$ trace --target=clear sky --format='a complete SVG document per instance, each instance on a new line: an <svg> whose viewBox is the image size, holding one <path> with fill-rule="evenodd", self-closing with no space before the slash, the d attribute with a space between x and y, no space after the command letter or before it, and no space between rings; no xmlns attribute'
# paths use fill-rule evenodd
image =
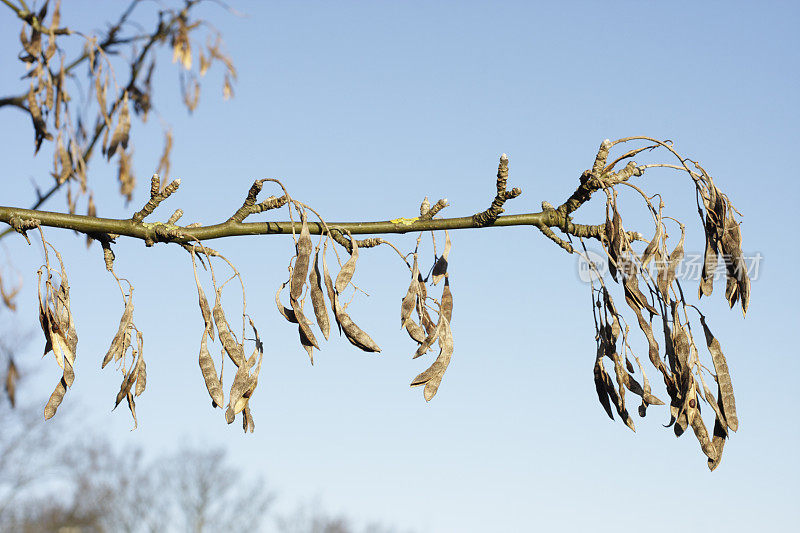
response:
<svg viewBox="0 0 800 533"><path fill-rule="evenodd" d="M186 443L226 446L237 465L264 475L285 509L317 495L327 509L423 532L646 529L653 530L793 531L800 516L798 508L797 343L796 222L800 17L796 2L239 2L240 19L211 4L202 11L222 32L240 74L233 100L222 102L219 71L210 71L199 108L190 118L179 103L175 69L166 55L157 75L159 111L175 132L172 175L183 179L180 191L157 213L160 221L180 206L186 222L214 223L231 215L256 177L279 177L294 197L311 205L330 220L379 220L416 215L422 197L449 198L448 216L465 216L486 208L493 197L498 155L510 154L510 185L522 187L524 195L506 205L509 213L537 212L543 199L557 205L569 196L603 140L638 134L673 140L681 152L700 161L741 212L744 252L764 256L747 317L726 308L721 285L703 306L730 364L741 424L716 472L710 473L693 434L674 438L666 409L653 408L632 434L620 421L611 422L598 404L592 379L595 345L588 287L577 276L577 262L531 227L454 232L450 264L455 354L436 398L428 404L408 384L433 358L411 360L415 346L398 327L399 302L407 287L407 270L388 247L363 252L354 281L367 292L351 304L352 316L384 349L380 355L360 353L339 337L325 344L312 366L272 302L294 248L289 237L252 237L213 243L241 268L248 292L248 309L267 343L258 389L251 402L257 430L249 436L211 409L196 360L202 326L189 259L183 250L123 241L116 247L116 272L135 284L135 323L144 332L149 388L137 402L139 428L133 432L127 411L110 412L121 376L99 366L123 311L118 290L104 269L98 246L88 249L68 231L46 231L66 259L78 332L77 378L64 403L117 443L142 445L154 453ZM15 109L0 110L3 205L28 206L33 196L30 180L48 184L49 151L33 162L31 122ZM125 217L144 203L163 142L158 119L133 126L138 185L132 206L116 195L115 170L95 163L90 178L102 216ZM11 237L2 243L25 282L16 324L34 337L24 361L41 372L29 397L50 391L59 377L51 357L39 363L41 342L36 316L35 272L41 262L41 249ZM700 252L704 243L691 182L675 172L649 172L635 182L651 193L662 192L671 214L687 222L687 252ZM19 91L18 23L0 10L0 95ZM64 24L94 28L120 8L121 2L64 1ZM602 201L578 214L580 222L601 223ZM634 221L645 213L634 195L624 191ZM410 251L414 236L393 241ZM231 290L225 300L232 309L238 296ZM60 198L46 207L62 210Z"/></svg>

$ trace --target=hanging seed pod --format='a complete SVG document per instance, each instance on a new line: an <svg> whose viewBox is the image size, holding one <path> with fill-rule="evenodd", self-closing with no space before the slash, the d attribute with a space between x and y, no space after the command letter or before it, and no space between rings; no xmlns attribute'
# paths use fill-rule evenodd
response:
<svg viewBox="0 0 800 533"><path fill-rule="evenodd" d="M726 294L728 300L731 308L736 304L737 299L741 299L741 304L744 317L749 303L750 281L747 274L747 268L743 256L741 248L741 235L739 225L732 218L727 224L727 230L722 235L721 243L726 265L728 280Z"/></svg>
<svg viewBox="0 0 800 533"><path fill-rule="evenodd" d="M681 237L676 247L669 256L667 265L660 265L657 280L658 287L666 302L670 302L669 287L675 279L675 275L678 264L682 261L684 252L685 226L681 223Z"/></svg>
<svg viewBox="0 0 800 533"><path fill-rule="evenodd" d="M423 343L425 339L426 335L425 330L411 318L406 321L405 328L411 338L415 341L419 343Z"/></svg>
<svg viewBox="0 0 800 533"><path fill-rule="evenodd" d="M691 420L691 425L696 437L701 445L701 449L711 462L717 460L717 450L709 438L707 429L699 413Z"/></svg>
<svg viewBox="0 0 800 533"><path fill-rule="evenodd" d="M197 277L196 278L199 300L199 304L204 321L206 331L213 342L214 339L214 330L211 310L207 299Z"/></svg>
<svg viewBox="0 0 800 533"><path fill-rule="evenodd" d="M445 282L441 298L441 312L447 320L448 324L452 322L453 300L452 293L451 293L449 281L449 276L445 275Z"/></svg>
<svg viewBox="0 0 800 533"><path fill-rule="evenodd" d="M201 344L199 358L199 364L205 383L207 389L212 400L212 407L222 407L224 404L224 396L221 379L218 377L213 360L208 350L206 336L210 333L208 326L204 331L201 340Z"/></svg>
<svg viewBox="0 0 800 533"><path fill-rule="evenodd" d="M704 295L708 296L712 294L714 277L718 262L717 253L717 248L716 229L713 225L707 213L704 227L706 240L705 243L704 260L701 281L698 292L698 298Z"/></svg>
<svg viewBox="0 0 800 533"><path fill-rule="evenodd" d="M347 313L343 309L338 308L336 315L338 321L347 339L355 346L364 351L371 352L381 352L380 348L371 338L371 337L355 324Z"/></svg>
<svg viewBox="0 0 800 533"><path fill-rule="evenodd" d="M307 222L307 218L304 209L301 213L302 226L300 235L296 247L296 258L292 273L290 287L290 300L298 300L302 294L309 267L310 257L313 247Z"/></svg>
<svg viewBox="0 0 800 533"><path fill-rule="evenodd" d="M136 381L135 396L137 397L143 393L146 387L146 365L143 356L143 336L137 329L137 340L139 356L139 360L136 369Z"/></svg>
<svg viewBox="0 0 800 533"><path fill-rule="evenodd" d="M349 284L354 274L357 260L358 260L358 247L357 240L353 238L351 234L348 232L352 249L350 257L342 267L336 278L335 287L337 294L341 294Z"/></svg>
<svg viewBox="0 0 800 533"><path fill-rule="evenodd" d="M66 384L63 377L58 383L55 389L51 395L44 409L44 416L45 420L48 420L54 416L66 392Z"/></svg>
<svg viewBox="0 0 800 533"><path fill-rule="evenodd" d="M249 406L249 402L245 406L243 410L243 420L242 418L243 425L243 429L246 434L248 432L253 433L255 426L254 420L251 413Z"/></svg>
<svg viewBox="0 0 800 533"><path fill-rule="evenodd" d="M128 145L130 127L131 125L130 121L129 108L128 93L125 91L118 116L118 122L113 134L106 153L107 159L111 158L117 150L117 147L121 145L123 149L127 149Z"/></svg>
<svg viewBox="0 0 800 533"><path fill-rule="evenodd" d="M712 392L706 385L703 381L702 385L704 390L704 397L707 403L714 411L717 419L723 423L722 427L727 435L727 424L725 420L725 417L720 406L717 399Z"/></svg>
<svg viewBox="0 0 800 533"><path fill-rule="evenodd" d="M441 323L442 325L441 319L437 323L435 327L431 329L431 330L417 349L413 357L415 359L425 354L430 348L438 339L441 331Z"/></svg>
<svg viewBox="0 0 800 533"><path fill-rule="evenodd" d="M323 249L323 272L325 284L332 311L338 327L341 336L342 330L341 324L338 315L338 304L336 292L330 275L328 269L326 260L327 242L326 240Z"/></svg>
<svg viewBox="0 0 800 533"><path fill-rule="evenodd" d="M134 397L132 393L128 391L126 398L128 406L133 418L134 422L134 429L138 428L138 423L136 414Z"/></svg>
<svg viewBox="0 0 800 533"><path fill-rule="evenodd" d="M435 285L444 278L447 271L449 254L451 247L451 241L449 236L449 232L445 229L445 247L442 255L437 260L432 271L433 283Z"/></svg>
<svg viewBox="0 0 800 533"><path fill-rule="evenodd" d="M313 365L313 348L319 349L316 339L310 327L310 321L305 316L302 309L302 304L295 299L291 299L291 303L294 315L298 324L298 329L302 346L306 349Z"/></svg>
<svg viewBox="0 0 800 533"><path fill-rule="evenodd" d="M663 227L662 220L664 204L662 200L659 206L656 223L656 230L653 239L649 242L642 255L641 260L642 268L647 268L648 264L653 257L658 248L663 235Z"/></svg>
<svg viewBox="0 0 800 533"><path fill-rule="evenodd" d="M703 327L707 345L712 358L716 374L716 380L719 386L719 396L721 407L727 427L734 431L738 430L738 417L736 413L735 401L733 391L732 383L727 363L718 341L713 335L709 329L705 321L705 317L701 315L701 323Z"/></svg>
<svg viewBox="0 0 800 533"><path fill-rule="evenodd" d="M234 415L239 413L244 408L246 401L243 396L249 383L249 373L246 365L241 365L237 370L230 390L229 401L229 408L231 408Z"/></svg>
<svg viewBox="0 0 800 533"><path fill-rule="evenodd" d="M293 309L285 307L280 300L280 294L285 287L287 283L283 283L277 292L276 291L275 300L276 306L280 314L291 323L298 323L298 320Z"/></svg>
<svg viewBox="0 0 800 533"><path fill-rule="evenodd" d="M212 310L212 314L216 324L219 338L226 352L236 366L241 367L246 361L242 346L236 341L230 329L225 317L224 312L221 306L221 289L217 289L216 293L215 304Z"/></svg>
<svg viewBox="0 0 800 533"><path fill-rule="evenodd" d="M101 366L103 368L113 359L116 361L124 352L124 344L126 333L132 322L132 316L134 309L132 297L133 288L131 287L128 294L125 307L117 332L113 338L109 349L103 359Z"/></svg>
<svg viewBox="0 0 800 533"><path fill-rule="evenodd" d="M605 384L608 379L605 370L602 365L603 350L602 346L598 346L598 355L594 367L594 378L595 386L599 401L611 420L614 420L613 412L611 406L608 393Z"/></svg>
<svg viewBox="0 0 800 533"><path fill-rule="evenodd" d="M631 274L623 276L623 284L626 300L632 308L634 306L638 309L647 309L651 316L658 316L660 313L649 303L647 297L640 291L638 278L635 273L631 272Z"/></svg>
<svg viewBox="0 0 800 533"><path fill-rule="evenodd" d="M309 273L309 289L313 307L317 323L326 340L329 340L330 326L329 317L325 305L321 284L321 278L319 268L319 251L317 248L314 264Z"/></svg>
<svg viewBox="0 0 800 533"><path fill-rule="evenodd" d="M716 418L713 432L712 445L715 449L716 455L715 459L708 458L708 468L712 471L718 466L721 461L722 455L727 434L723 423L718 419Z"/></svg>
<svg viewBox="0 0 800 533"><path fill-rule="evenodd" d="M402 300L401 305L401 328L405 328L409 319L410 321L411 314L414 309L419 290L418 285L418 277L419 273L418 264L418 258L416 252L414 255L411 276L411 282L408 288L407 293Z"/></svg>
<svg viewBox="0 0 800 533"><path fill-rule="evenodd" d="M127 374L123 378L120 389L115 400L115 409L123 399L130 393L134 383L136 382L138 365L141 358L141 354L139 354L134 364L130 368Z"/></svg>
<svg viewBox="0 0 800 533"><path fill-rule="evenodd" d="M426 401L430 401L436 394L441 383L444 374L450 362L453 351L453 342L449 324L446 318L442 318L441 332L439 337L440 349L440 354L431 366L412 380L411 387L425 384L424 393L424 397Z"/></svg>

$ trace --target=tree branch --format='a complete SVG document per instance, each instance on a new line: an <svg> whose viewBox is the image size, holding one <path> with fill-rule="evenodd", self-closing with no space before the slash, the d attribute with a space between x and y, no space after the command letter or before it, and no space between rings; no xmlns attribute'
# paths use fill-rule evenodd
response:
<svg viewBox="0 0 800 533"><path fill-rule="evenodd" d="M171 242L184 244L197 240L201 241L235 236L293 234L300 231L300 222L283 221L265 222L239 222L231 220L218 224L202 227L193 227L141 222L131 219L112 219L0 206L0 222L12 224L12 220L35 220L42 226L69 229L89 235L110 234L140 239L146 242ZM426 220L419 218L361 222L327 222L329 230L338 230L355 234L400 234L412 232L514 226L555 227L571 235L578 237L601 239L605 231L604 225L586 225L569 222L565 225L559 214L551 209L544 212L499 216L490 227L476 224L472 216ZM327 232L324 224L308 222L308 229L311 234L323 234Z"/></svg>

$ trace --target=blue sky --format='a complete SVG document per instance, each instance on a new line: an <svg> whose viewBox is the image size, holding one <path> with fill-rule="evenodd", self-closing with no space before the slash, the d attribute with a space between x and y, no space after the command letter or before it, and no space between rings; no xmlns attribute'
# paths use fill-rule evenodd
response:
<svg viewBox="0 0 800 533"><path fill-rule="evenodd" d="M388 248L363 252L354 281L367 292L351 305L352 316L384 349L380 355L360 353L339 337L324 345L311 368L294 331L276 312L272 296L283 281L294 244L284 237L239 238L213 244L241 269L248 292L248 310L267 342L259 387L251 402L257 431L247 436L210 407L196 361L202 325L188 256L181 250L122 241L116 248L116 271L136 286L135 323L144 332L149 388L137 403L139 428L132 432L126 412L109 413L121 376L98 368L123 311L119 294L98 253L68 232L47 231L67 262L79 337L77 379L64 404L118 444L141 444L154 454L187 443L226 446L236 464L264 476L285 510L316 495L327 509L420 531L618 530L620 523L659 532L673 529L750 531L768 521L776 532L796 528L800 437L794 408L800 367L794 334L798 328L794 208L797 204L799 10L793 2L241 2L242 19L211 5L202 10L222 32L240 75L233 100L222 102L219 71L209 72L199 108L190 118L179 103L175 68L166 54L157 75L159 112L175 131L172 173L183 185L156 216L162 221L179 206L186 222L212 223L231 216L255 178L279 177L293 195L332 220L380 220L414 216L423 197L448 198L447 216L466 216L489 206L499 154L510 154L510 185L522 187L524 195L506 205L509 213L537 212L543 199L557 205L569 196L603 139L642 134L674 141L679 151L700 161L743 214L743 249L764 256L746 320L725 305L720 286L702 305L730 363L741 424L716 472L709 473L694 436L673 437L664 408L636 421L637 434L608 419L596 399L592 377L595 347L588 288L577 277L577 261L530 227L454 232L450 264L455 355L436 398L428 404L408 383L429 361L411 359L415 346L397 327L398 303L407 288L407 269ZM29 120L14 110L2 109L0 155L4 163L4 205L29 206L33 193L29 182L48 183L49 152L33 161ZM148 178L157 165L163 136L157 119L132 128L138 186L133 204L126 207L116 193L116 171L96 161L90 177L102 216L125 217L146 200ZM50 357L40 363L34 283L42 252L13 237L2 242L25 281L16 325L34 334L25 361L39 372L29 396L50 390L59 377ZM661 192L672 215L687 222L687 252L703 250L691 181L678 173L652 171L635 182L651 193ZM17 22L1 13L0 49L1 95L18 91ZM64 23L99 28L118 3L64 2ZM601 223L603 203L598 199L577 213L580 222ZM632 227L647 214L635 196L624 190ZM399 235L393 242L410 251L416 237ZM225 299L232 310L238 296L230 290ZM63 198L46 207L62 210Z"/></svg>

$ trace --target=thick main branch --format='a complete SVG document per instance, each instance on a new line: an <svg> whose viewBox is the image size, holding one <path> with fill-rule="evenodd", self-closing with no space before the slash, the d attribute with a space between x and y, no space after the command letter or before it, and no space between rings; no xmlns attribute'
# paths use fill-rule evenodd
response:
<svg viewBox="0 0 800 533"><path fill-rule="evenodd" d="M290 234L300 231L300 223L287 221L263 222L238 222L231 220L218 224L202 227L192 227L140 222L129 219L112 219L0 206L0 221L13 225L14 220L34 220L43 226L74 230L88 235L111 234L141 239L150 242L156 241L182 243L248 235ZM426 220L419 218L364 222L327 222L328 228L341 230L353 234L398 234L421 231L475 229L482 226L476 225L472 216ZM482 227L526 226L542 226L555 227L564 230L564 222L556 212L544 212L499 216L492 225ZM568 233L579 237L599 238L604 230L601 225L583 225L569 222L567 226ZM325 226L320 223L308 223L311 234L325 233Z"/></svg>

